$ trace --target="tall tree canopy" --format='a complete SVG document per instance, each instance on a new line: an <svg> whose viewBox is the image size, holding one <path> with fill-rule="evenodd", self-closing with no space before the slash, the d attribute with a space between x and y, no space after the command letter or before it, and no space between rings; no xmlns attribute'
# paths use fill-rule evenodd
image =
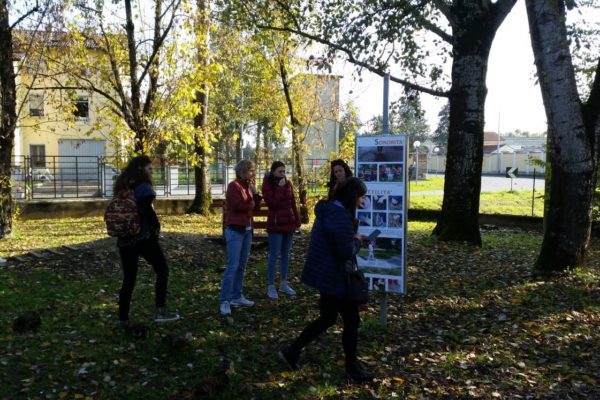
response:
<svg viewBox="0 0 600 400"><path fill-rule="evenodd" d="M189 54L183 51L187 46L175 42L171 37L175 28L181 26L177 21L183 0L155 0L146 8L138 8L139 3L126 0L121 4L90 1L77 1L73 10L82 19L74 19L67 48L51 61L63 72L63 78L55 77L57 85L53 89L85 90L91 93L97 93L105 99L107 113L117 127L115 131L127 130L133 133L130 141L133 151L138 153L147 152L160 141L160 123L164 121L175 103L165 99L175 92L173 82L181 82L172 75L175 70L181 74L182 68L190 67Z"/></svg>
<svg viewBox="0 0 600 400"><path fill-rule="evenodd" d="M448 97L450 106L448 151L443 205L441 215L433 233L443 240L462 240L477 244L481 243L478 220L481 172L483 149L484 108L487 91L485 84L489 53L496 31L517 0L447 0L390 2L385 0L314 0L308 1L292 0L262 1L222 0L232 17L251 21L258 28L291 32L327 46L327 52L321 60L324 66L330 65L338 54L360 67L383 76L390 73L390 81L400 83L408 88L438 96ZM428 87L416 82L428 78Z"/></svg>

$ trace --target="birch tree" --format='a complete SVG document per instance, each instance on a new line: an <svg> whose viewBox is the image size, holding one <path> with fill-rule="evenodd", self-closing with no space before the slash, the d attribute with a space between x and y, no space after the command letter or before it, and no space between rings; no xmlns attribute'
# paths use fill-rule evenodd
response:
<svg viewBox="0 0 600 400"><path fill-rule="evenodd" d="M584 262L591 231L593 201L597 175L600 134L600 59L596 52L592 57L588 84L579 87L570 47L571 42L566 23L567 5L573 7L575 2L550 0L527 0L526 4L532 44L537 72L548 123L548 161L550 172L550 181L547 186L548 193L544 216L544 236L541 250L535 265L536 269L543 271L560 271L580 265ZM583 99L580 92L587 93L587 98Z"/></svg>

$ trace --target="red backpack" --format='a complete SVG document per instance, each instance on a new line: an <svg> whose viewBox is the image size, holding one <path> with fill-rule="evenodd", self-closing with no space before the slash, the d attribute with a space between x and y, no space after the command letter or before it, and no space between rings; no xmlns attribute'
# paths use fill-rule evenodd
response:
<svg viewBox="0 0 600 400"><path fill-rule="evenodd" d="M115 237L127 237L134 236L140 233L141 229L140 224L140 220L134 193L134 190L123 190L116 194L109 203L105 211L104 218L106 225L108 235Z"/></svg>

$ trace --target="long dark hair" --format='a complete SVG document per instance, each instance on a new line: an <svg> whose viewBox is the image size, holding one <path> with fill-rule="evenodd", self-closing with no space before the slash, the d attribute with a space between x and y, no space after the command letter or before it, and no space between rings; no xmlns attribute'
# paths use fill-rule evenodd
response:
<svg viewBox="0 0 600 400"><path fill-rule="evenodd" d="M346 179L347 179L353 176L351 169L345 161L341 159L337 159L332 161L331 160L330 169L330 179L327 185L327 186L330 190L334 188L334 187L337 182L337 180L334 173L334 167L338 166L342 166L345 172L345 175Z"/></svg>
<svg viewBox="0 0 600 400"><path fill-rule="evenodd" d="M338 187L337 187L332 196L332 200L337 200L350 212L353 218L354 218L356 211L356 203L358 198L365 195L367 192L367 188L363 181L355 177L350 177L347 181Z"/></svg>
<svg viewBox="0 0 600 400"><path fill-rule="evenodd" d="M285 167L285 164L281 161L274 161L271 166L270 168L270 172L267 177L268 183L272 186L276 186L278 182L277 181L274 175L274 173L277 169L281 167ZM286 184L290 184L287 181Z"/></svg>
<svg viewBox="0 0 600 400"><path fill-rule="evenodd" d="M146 173L145 168L152 163L151 159L145 155L140 155L132 158L116 180L114 186L114 193L116 194L121 191L135 188L140 183L144 182L152 184L152 178Z"/></svg>

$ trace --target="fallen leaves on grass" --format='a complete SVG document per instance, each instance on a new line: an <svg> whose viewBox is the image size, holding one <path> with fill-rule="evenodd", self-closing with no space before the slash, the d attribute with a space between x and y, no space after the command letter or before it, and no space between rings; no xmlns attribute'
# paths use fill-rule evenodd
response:
<svg viewBox="0 0 600 400"><path fill-rule="evenodd" d="M11 261L0 269L0 398L143 398L147 399L186 398L334 399L343 398L421 399L448 398L540 398L551 399L599 397L600 356L596 348L600 338L600 293L597 260L590 258L593 268L582 268L546 281L535 278L530 273L542 237L535 233L501 229L484 232L482 249L459 243L440 243L430 237L431 224L409 223L407 296L388 296L387 328L381 327L377 295L363 312L358 355L377 376L375 385L352 385L343 378L342 326L333 327L302 352L299 371L288 371L275 355L279 349L293 339L318 313L316 292L298 282L309 237L306 231L294 238L290 269L291 283L299 293L294 299L282 295L276 303L266 297L266 249L253 249L245 280L245 294L257 303L250 309L235 309L229 319L218 316L218 295L226 248L208 238L220 236L220 219L191 216L163 216L163 244L170 266L168 305L184 318L171 324L152 325L155 277L150 267L142 262L132 304L132 318L148 328L143 341L114 330L121 274L113 240L104 237L100 218L19 223L17 236L0 242L0 256L26 255L28 262ZM37 333L13 335L11 325L16 317L31 309L40 314L43 322ZM598 254L599 244L594 240L589 254ZM44 258L28 255L33 251L43 254ZM59 249L58 254L44 251L48 248Z"/></svg>

